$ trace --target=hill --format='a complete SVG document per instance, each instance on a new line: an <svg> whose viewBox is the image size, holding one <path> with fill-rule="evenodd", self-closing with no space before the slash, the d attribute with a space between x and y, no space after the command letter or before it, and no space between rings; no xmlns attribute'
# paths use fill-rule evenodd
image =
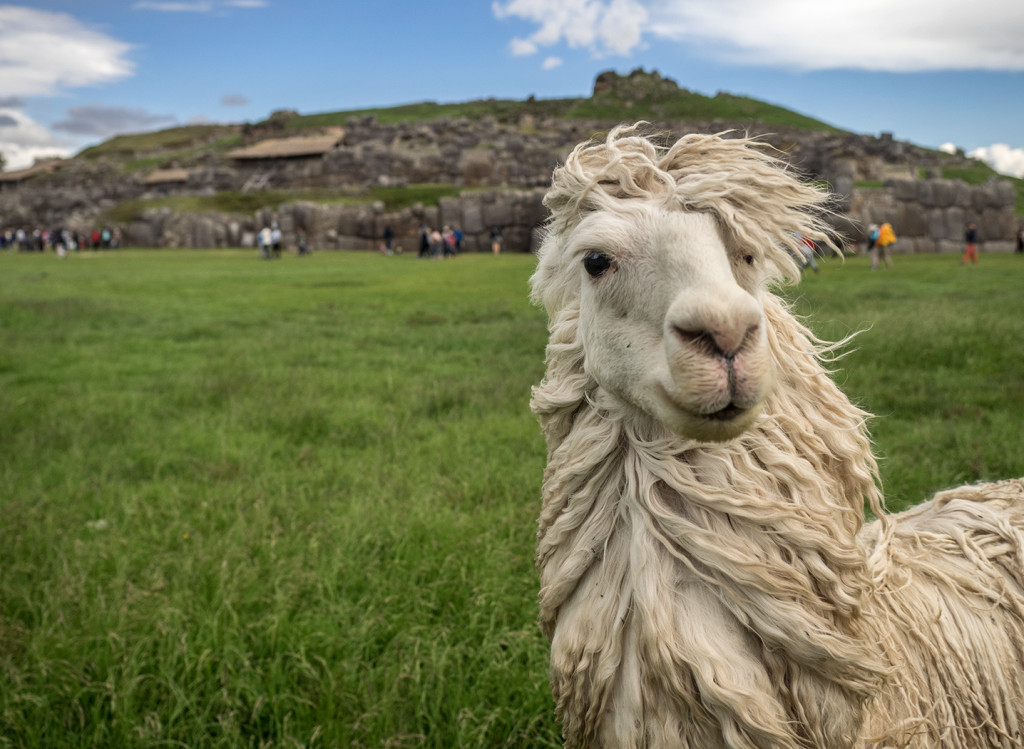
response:
<svg viewBox="0 0 1024 749"><path fill-rule="evenodd" d="M819 120L757 99L720 92L711 97L687 90L656 71L649 73L639 69L624 77L610 71L598 74L591 97L577 98L508 100L492 98L454 103L421 102L385 108L369 108L309 114L280 109L264 121L242 125L193 125L131 135L121 135L82 151L76 158L89 160L110 159L120 162L126 171L176 162L194 162L210 155L219 155L261 135L300 135L330 127L344 127L354 120L370 118L383 125L416 124L444 119L478 121L486 119L515 124L524 120L597 121L645 120L654 121L715 121L831 132L843 132Z"/></svg>
<svg viewBox="0 0 1024 749"><path fill-rule="evenodd" d="M771 144L809 179L831 186L848 210L855 189L879 189L892 178L953 178L979 185L997 175L984 164L893 140L850 133L815 118L755 99L721 92L712 97L692 92L656 72L634 71L626 76L609 71L597 75L591 97L512 100L487 99L456 103L423 102L394 107L306 114L280 109L262 122L222 125L196 125L115 137L45 169L0 174L0 231L14 227L57 226L85 232L107 224L131 232L130 242L155 245L247 242L259 223L277 219L281 206L301 203L320 207L316 240L324 247L372 246L384 222L397 222L408 230L440 221L442 201L479 191L539 191L549 183L551 171L578 142L602 134L618 123L645 120L670 139L690 131L751 133ZM528 206L520 211L516 242L527 250L543 213L538 198L504 195L477 199L481 206L498 201L506 207L477 222L505 222L513 204ZM202 231L179 217L209 214ZM340 219L345 206L365 206L358 218ZM1002 238L1013 219L1001 218L991 229ZM1005 195L992 195L978 203L1002 208ZM929 218L914 221L914 232L927 235ZM295 222L313 223L314 215L303 208ZM875 200L873 210L891 210L895 203ZM951 239L955 220L949 217L942 239Z"/></svg>

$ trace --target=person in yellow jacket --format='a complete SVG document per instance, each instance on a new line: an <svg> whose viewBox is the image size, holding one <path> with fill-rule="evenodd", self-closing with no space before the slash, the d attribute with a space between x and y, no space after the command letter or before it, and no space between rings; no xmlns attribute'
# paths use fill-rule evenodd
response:
<svg viewBox="0 0 1024 749"><path fill-rule="evenodd" d="M896 236L890 223L886 222L879 227L878 234L872 252L872 270L877 270L883 261L887 269L892 267L890 247L896 242Z"/></svg>

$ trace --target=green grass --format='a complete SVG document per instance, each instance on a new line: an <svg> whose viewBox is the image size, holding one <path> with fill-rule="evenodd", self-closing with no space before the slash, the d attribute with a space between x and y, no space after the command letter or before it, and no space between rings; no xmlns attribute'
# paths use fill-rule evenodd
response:
<svg viewBox="0 0 1024 749"><path fill-rule="evenodd" d="M128 173L144 170L169 167L178 163L187 164L201 157L213 154L220 155L231 149L243 146L243 140L241 134L235 133L214 140L197 138L197 144L191 147L172 151L162 150L154 154L132 159L124 163L123 170ZM152 146L148 149L141 149L143 143L139 143L140 148L144 154L150 152ZM136 152L129 150L128 154Z"/></svg>
<svg viewBox="0 0 1024 749"><path fill-rule="evenodd" d="M537 583L532 558L544 455L540 431L528 409L529 387L541 377L546 321L525 301L530 255L469 255L444 263L358 253L324 253L263 264L243 251L122 251L68 256L0 254L0 688L0 747L334 747L540 747L561 745L546 681L546 646L535 624ZM1024 259L983 255L979 267L958 268L955 256L897 258L893 272L870 274L865 257L830 263L790 292L817 332L833 338L866 327L837 376L854 399L880 415L874 425L887 493L897 507L957 482L1024 474L1024 348Z"/></svg>
<svg viewBox="0 0 1024 749"><path fill-rule="evenodd" d="M353 117L372 116L387 124L427 121L445 117L477 119L487 116L506 121L516 121L523 115L569 119L592 119L616 121L635 121L640 119L723 120L754 120L773 125L783 125L818 130L836 131L834 127L807 116L751 98L722 93L710 97L682 90L677 94L642 94L628 102L610 94L589 98L533 99L524 101L492 99L453 103L421 102L393 107L354 110L301 115L289 119L286 125L289 130L300 130L313 127L344 126Z"/></svg>
<svg viewBox="0 0 1024 749"><path fill-rule="evenodd" d="M983 184L993 177L1003 177L987 164L981 161L975 160L970 166L964 167L950 167L946 166L942 167L942 177L945 179L959 179L971 185L979 185Z"/></svg>
<svg viewBox="0 0 1024 749"><path fill-rule="evenodd" d="M860 256L826 262L820 275L810 276L791 292L799 301L798 307L819 334L834 340L861 329L849 355L840 362L839 381L854 400L876 415L872 430L881 460L883 482L890 509L898 510L943 488L962 482L1024 475L1024 346L1024 301L1017 284L1024 279L1024 258L1016 255L982 254L979 266L960 267L955 255L895 256L892 271L870 272L868 258Z"/></svg>
<svg viewBox="0 0 1024 749"><path fill-rule="evenodd" d="M201 143L213 144L219 149L238 142L239 125L207 125L186 125L156 131L132 134L118 135L100 144L85 149L77 155L82 158L93 159L104 157L125 158L142 152L161 151L179 151L183 149L190 149Z"/></svg>

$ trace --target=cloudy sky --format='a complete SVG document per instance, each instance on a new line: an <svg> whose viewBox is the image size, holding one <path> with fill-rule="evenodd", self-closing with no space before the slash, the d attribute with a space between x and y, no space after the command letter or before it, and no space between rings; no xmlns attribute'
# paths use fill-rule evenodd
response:
<svg viewBox="0 0 1024 749"><path fill-rule="evenodd" d="M927 147L955 146L980 155L1002 171L1024 176L1024 3L1019 0L844 0L450 0L441 4L414 0L89 0L33 0L31 5L0 5L0 148L10 169L26 167L39 155L68 155L120 132L139 132L190 123L258 121L281 107L309 113L433 100L448 102L490 97L523 99L589 95L595 75L604 70L655 69L688 89L709 95L722 91L763 99L862 134L886 132Z"/></svg>

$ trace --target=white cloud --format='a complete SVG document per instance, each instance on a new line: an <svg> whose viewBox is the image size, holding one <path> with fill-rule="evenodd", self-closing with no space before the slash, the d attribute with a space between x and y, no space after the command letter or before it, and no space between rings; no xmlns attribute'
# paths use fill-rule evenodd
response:
<svg viewBox="0 0 1024 749"><path fill-rule="evenodd" d="M610 53L627 56L654 38L687 44L708 58L743 64L777 66L795 69L853 69L902 72L937 70L1024 70L1024 3L1005 0L975 0L968 9L953 0L862 0L840 3L815 0L563 0L496 0L491 8L498 19L513 17L535 24L537 29L526 38L540 48L564 43L571 48L585 48L598 56Z"/></svg>
<svg viewBox="0 0 1024 749"><path fill-rule="evenodd" d="M1020 178L1024 177L1024 148L1012 148L1006 144L999 143L986 147L981 147L970 151L967 155L985 162L998 172L1011 176Z"/></svg>
<svg viewBox="0 0 1024 749"><path fill-rule="evenodd" d="M633 0L612 0L602 17L598 29L598 37L604 47L617 54L626 55L633 49L640 46L644 28L649 19L649 15L644 7Z"/></svg>
<svg viewBox="0 0 1024 749"><path fill-rule="evenodd" d="M132 10L148 10L162 12L187 13L210 13L217 9L217 3L199 0L192 2L180 2L157 0L139 0L132 5ZM262 8L270 6L268 0L226 0L218 5L222 7L245 8Z"/></svg>
<svg viewBox="0 0 1024 749"><path fill-rule="evenodd" d="M525 40L533 45L533 52L544 46L550 46L564 41L570 48L585 48L600 56L609 53L626 54L639 45L644 25L648 19L648 12L638 0L556 0L508 0L491 4L496 18L516 17L538 24L539 28ZM518 48L526 50L525 43Z"/></svg>
<svg viewBox="0 0 1024 749"><path fill-rule="evenodd" d="M169 126L175 122L175 116L154 114L140 108L113 107L100 104L81 105L67 109L67 119L54 123L53 129L77 136L106 138L118 134L140 132L154 129L160 126Z"/></svg>
<svg viewBox="0 0 1024 749"><path fill-rule="evenodd" d="M16 170L26 168L32 165L36 159L55 156L68 157L75 151L75 144L56 137L43 126L19 111L11 109L0 109L0 152L4 155L7 170Z"/></svg>
<svg viewBox="0 0 1024 749"><path fill-rule="evenodd" d="M957 151L957 147L954 143L950 142L946 142L939 146L938 150L948 154L955 155Z"/></svg>
<svg viewBox="0 0 1024 749"><path fill-rule="evenodd" d="M511 53L515 56L526 56L534 54L539 50L537 46L533 41L516 38L510 42L509 47Z"/></svg>
<svg viewBox="0 0 1024 749"><path fill-rule="evenodd" d="M213 11L213 5L208 2L162 2L147 0L142 0L131 5L133 10L150 10L162 12L188 12L207 13Z"/></svg>
<svg viewBox="0 0 1024 749"><path fill-rule="evenodd" d="M563 64L563 59L556 57L547 57L542 64L542 69L546 70L550 70L558 67Z"/></svg>
<svg viewBox="0 0 1024 749"><path fill-rule="evenodd" d="M134 65L126 57L133 47L91 28L69 15L17 6L0 6L0 97L45 96L58 94L67 88L92 85L113 81L132 75Z"/></svg>

